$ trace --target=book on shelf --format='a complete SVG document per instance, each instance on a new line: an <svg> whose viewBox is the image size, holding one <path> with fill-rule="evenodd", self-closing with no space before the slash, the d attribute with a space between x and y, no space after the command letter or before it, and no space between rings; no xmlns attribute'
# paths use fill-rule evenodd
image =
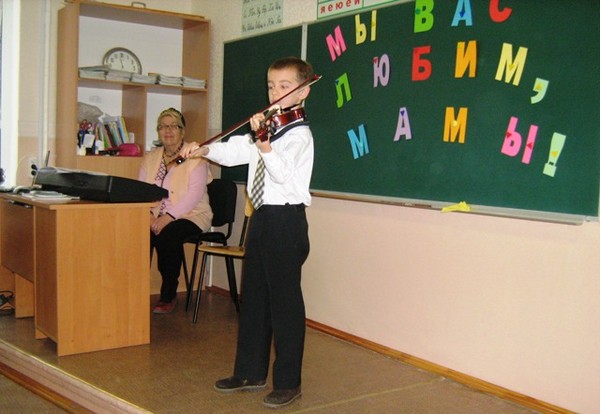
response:
<svg viewBox="0 0 600 414"><path fill-rule="evenodd" d="M100 122L97 122L94 127L94 130L95 140L102 142L102 147L103 149L112 147L112 144L104 127L104 124Z"/></svg>
<svg viewBox="0 0 600 414"><path fill-rule="evenodd" d="M107 66L101 65L93 66L79 67L79 77L89 79L101 79L114 81L129 82L134 74L131 72L112 69Z"/></svg>
<svg viewBox="0 0 600 414"><path fill-rule="evenodd" d="M79 70L92 71L97 71L107 73L110 69L108 66L104 65L96 65L94 66L87 66L79 67Z"/></svg>
<svg viewBox="0 0 600 414"><path fill-rule="evenodd" d="M189 88L206 89L206 80L192 77L188 76L172 76L159 73L149 73L148 75L156 78L156 83L162 85L179 86L183 86Z"/></svg>
<svg viewBox="0 0 600 414"><path fill-rule="evenodd" d="M203 89L206 88L206 80L202 79L199 79L187 76L182 76L182 83L184 87L195 88Z"/></svg>
<svg viewBox="0 0 600 414"><path fill-rule="evenodd" d="M180 86L182 86L182 80L181 76L173 76L157 73L149 73L149 75L153 75L157 76L157 83L161 85Z"/></svg>
<svg viewBox="0 0 600 414"><path fill-rule="evenodd" d="M106 74L106 80L125 82L129 82L133 73L131 72L109 69L107 73Z"/></svg>
<svg viewBox="0 0 600 414"><path fill-rule="evenodd" d="M110 69L106 66L89 66L85 67L79 67L79 78L96 79L106 79L106 75Z"/></svg>
<svg viewBox="0 0 600 414"><path fill-rule="evenodd" d="M129 135L126 126L125 119L121 116L105 116L96 124L95 131L96 139L101 141L104 145L104 149L115 148L124 143L129 143Z"/></svg>
<svg viewBox="0 0 600 414"><path fill-rule="evenodd" d="M154 74L150 74L146 75L134 73L131 76L131 82L137 83L148 84L156 84L158 80L158 75Z"/></svg>

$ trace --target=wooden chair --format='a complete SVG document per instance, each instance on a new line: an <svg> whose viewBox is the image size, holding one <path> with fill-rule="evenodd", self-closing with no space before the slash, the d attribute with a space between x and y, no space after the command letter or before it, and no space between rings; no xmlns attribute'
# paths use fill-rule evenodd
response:
<svg viewBox="0 0 600 414"><path fill-rule="evenodd" d="M200 271L199 283L193 318L193 323L197 323L200 302L201 298L201 290L204 278L206 264L208 256L216 256L225 258L227 273L231 297L236 307L236 309L239 313L239 303L235 270L233 259L243 259L245 255L245 246L246 236L250 220L254 210L251 202L248 196L246 196L243 225L239 242L237 246L219 246L202 244L198 246L197 251L203 253Z"/></svg>
<svg viewBox="0 0 600 414"><path fill-rule="evenodd" d="M184 242L194 244L194 254L192 268L189 276L185 255L182 262L187 288L186 311L188 310L191 303L199 254L198 247L206 243L214 243L226 246L232 233L235 217L237 198L237 186L232 180L218 179L213 179L207 186L210 205L213 212L212 228L223 228L223 231L210 231L199 233ZM199 286L202 287L202 280Z"/></svg>

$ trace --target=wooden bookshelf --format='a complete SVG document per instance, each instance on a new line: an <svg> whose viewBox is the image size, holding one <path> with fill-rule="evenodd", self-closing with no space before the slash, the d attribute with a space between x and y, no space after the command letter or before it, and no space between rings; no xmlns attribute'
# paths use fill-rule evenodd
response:
<svg viewBox="0 0 600 414"><path fill-rule="evenodd" d="M210 65L210 21L202 17L157 10L80 0L69 2L58 12L57 95L56 126L56 166L60 167L103 172L135 179L142 157L105 157L76 155L78 95L78 87L118 91L121 96L122 115L125 119L129 131L135 133L135 142L144 150L147 136L155 131L146 131L148 120L147 106L149 94L181 96L181 110L186 119L186 136L202 141L208 138L208 90L183 87L85 79L79 78L79 42L86 29L80 22L82 17L87 17L131 24L131 30L135 31L137 25L152 26L180 30L182 34L181 76L188 76L209 81Z"/></svg>

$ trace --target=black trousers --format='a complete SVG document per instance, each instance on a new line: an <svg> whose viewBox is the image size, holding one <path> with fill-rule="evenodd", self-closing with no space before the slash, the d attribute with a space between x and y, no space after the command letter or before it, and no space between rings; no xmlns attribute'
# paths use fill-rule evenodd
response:
<svg viewBox="0 0 600 414"><path fill-rule="evenodd" d="M153 248L156 249L157 257L157 266L162 278L162 282L160 296L160 301L166 302L170 302L176 297L180 272L184 255L183 245L185 240L188 238L202 233L201 229L192 222L186 219L178 219L165 226L158 236L150 231L150 243L151 253Z"/></svg>
<svg viewBox="0 0 600 414"><path fill-rule="evenodd" d="M248 234L245 257L243 263L242 298L237 351L234 374L236 377L254 380L266 379L269 368L271 345L273 339L276 356L273 367L273 389L288 389L300 386L305 334L305 310L301 286L301 268L309 253L308 225L305 213L304 205L293 205L277 206L266 205L254 212Z"/></svg>

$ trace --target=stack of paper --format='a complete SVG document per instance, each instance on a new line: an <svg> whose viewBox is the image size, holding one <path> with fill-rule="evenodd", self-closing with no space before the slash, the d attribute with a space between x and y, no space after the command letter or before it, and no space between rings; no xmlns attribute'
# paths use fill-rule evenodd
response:
<svg viewBox="0 0 600 414"><path fill-rule="evenodd" d="M202 79L193 78L188 76L182 76L182 80L183 84L184 87L195 88L203 89L206 88L206 80Z"/></svg>
<svg viewBox="0 0 600 414"><path fill-rule="evenodd" d="M22 196L27 198L34 199L50 201L61 201L78 200L79 197L72 196L57 192L53 191L34 190L28 193L21 194Z"/></svg>
<svg viewBox="0 0 600 414"><path fill-rule="evenodd" d="M106 80L118 81L125 82L129 82L131 78L132 74L131 72L109 69L108 73L106 75Z"/></svg>
<svg viewBox="0 0 600 414"><path fill-rule="evenodd" d="M91 66L87 67L79 67L79 78L96 79L105 79L109 68L105 66Z"/></svg>
<svg viewBox="0 0 600 414"><path fill-rule="evenodd" d="M170 76L162 74L158 74L158 83L162 85L169 85L180 86L182 85L182 81L181 77L177 76Z"/></svg>
<svg viewBox="0 0 600 414"><path fill-rule="evenodd" d="M158 75L156 74L151 74L145 75L134 73L131 76L131 82L147 84L156 84L158 80Z"/></svg>

